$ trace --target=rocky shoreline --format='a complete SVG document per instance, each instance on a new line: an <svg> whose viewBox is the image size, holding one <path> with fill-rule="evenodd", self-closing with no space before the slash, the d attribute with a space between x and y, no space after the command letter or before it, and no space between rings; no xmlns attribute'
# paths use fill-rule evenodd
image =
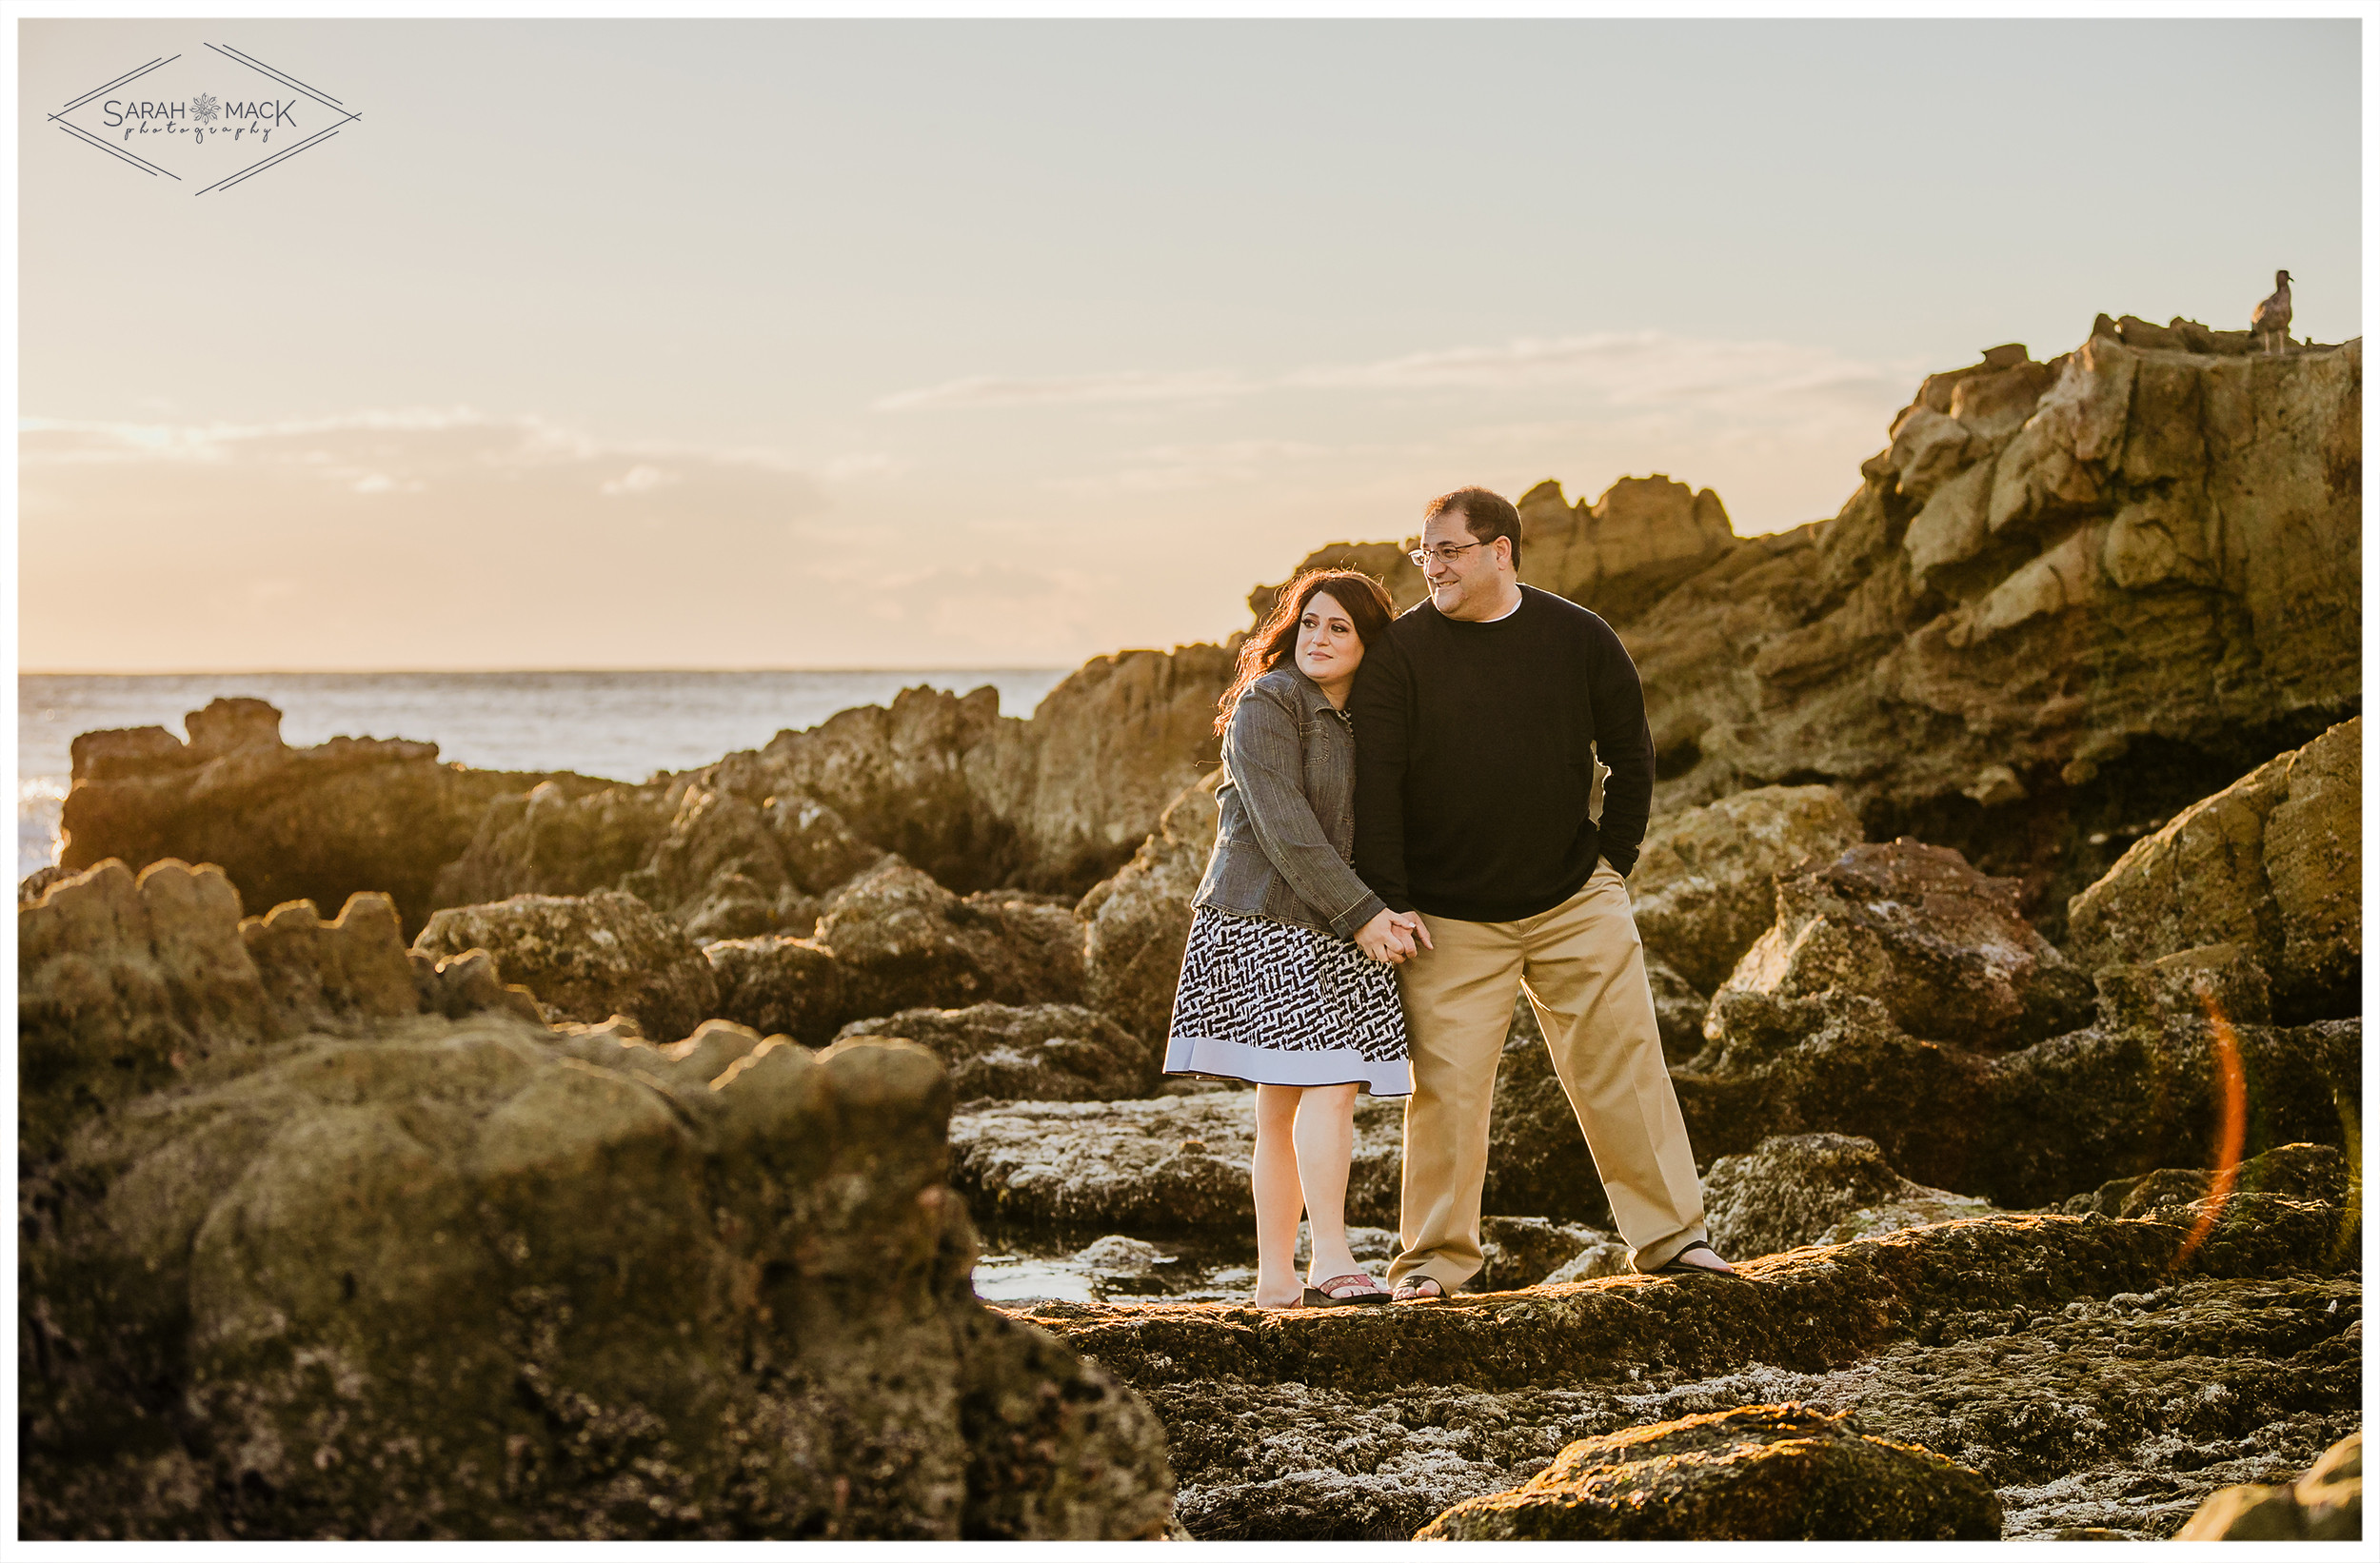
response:
<svg viewBox="0 0 2380 1563"><path fill-rule="evenodd" d="M1465 1296L1388 1309L1263 1315L1228 1299L1249 1220L1250 1094L1158 1073L1173 979L1215 821L1212 716L1235 642L1096 658L1021 722L988 697L919 690L645 785L445 765L426 741L350 739L292 750L263 702L219 701L186 724L78 738L63 861L20 886L21 1531L29 1536L954 1537L2172 1536L2205 1502L2222 1525L2340 1525L2350 1436L2360 1430L2360 343L2258 357L2217 332L2103 318L2085 346L2044 364L2011 346L1923 384L1836 519L1738 540L1716 495L1654 476L1571 506L1551 483L1523 497L1531 581L1602 612L1639 660L1660 758L1655 821L1630 886L1715 1231L1744 1280L1629 1275L1587 1153L1521 1003L1497 1079L1484 1274ZM1400 1107L1362 1100L1348 1200L1363 1256L1393 1240ZM1378 571L1403 603L1419 584L1392 542L1312 554Z"/></svg>

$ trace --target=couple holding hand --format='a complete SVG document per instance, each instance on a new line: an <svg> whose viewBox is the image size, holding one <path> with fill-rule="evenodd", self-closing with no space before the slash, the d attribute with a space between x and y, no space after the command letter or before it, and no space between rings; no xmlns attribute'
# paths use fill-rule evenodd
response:
<svg viewBox="0 0 2380 1563"><path fill-rule="evenodd" d="M1482 1267L1479 1219L1493 1085L1517 991L1526 991L1638 1272L1733 1274L1707 1242L1698 1180L1666 1065L1624 876L1634 865L1649 815L1654 758L1636 669L1614 631L1595 613L1517 581L1522 529L1509 501L1468 487L1430 502L1416 560L1431 596L1400 617L1378 581L1350 570L1311 571L1291 583L1244 645L1217 722L1223 738L1219 836L1199 890L1170 1027L1165 1070L1254 1081L1259 1087L1252 1177L1258 1230L1257 1306L1278 1309L1448 1296ZM1343 1214L1357 1090L1407 1097L1398 1252L1383 1289L1349 1253ZM1312 1262L1300 1286L1293 1258L1301 1207L1311 1222ZM1590 815L1597 758L1609 768L1600 822Z"/></svg>

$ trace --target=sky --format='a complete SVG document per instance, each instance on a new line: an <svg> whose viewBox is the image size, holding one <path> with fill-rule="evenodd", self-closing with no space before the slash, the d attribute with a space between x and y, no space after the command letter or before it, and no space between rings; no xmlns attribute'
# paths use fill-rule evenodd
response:
<svg viewBox="0 0 2380 1563"><path fill-rule="evenodd" d="M1921 378L2013 341L2044 359L2078 346L2098 311L2237 327L2288 267L2300 339L2360 335L2360 24L2347 21L1065 22L24 21L19 22L19 664L28 671L1060 666L1120 648L1220 639L1246 623L1245 594L1328 541L1405 537L1429 495L1476 482L1514 496L1551 477L1575 500L1654 471L1716 490L1745 535L1833 515ZM216 117L137 138L126 102L197 103ZM277 141L225 110L259 103Z"/></svg>

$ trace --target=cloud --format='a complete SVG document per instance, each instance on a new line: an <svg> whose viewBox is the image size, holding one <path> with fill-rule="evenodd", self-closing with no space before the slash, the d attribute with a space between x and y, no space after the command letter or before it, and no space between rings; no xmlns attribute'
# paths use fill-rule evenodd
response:
<svg viewBox="0 0 2380 1563"><path fill-rule="evenodd" d="M30 495L43 500L154 487L177 470L190 480L241 485L257 498L289 489L385 503L405 496L433 496L446 505L499 505L514 511L533 494L556 501L654 503L665 496L691 511L731 511L753 506L772 509L780 522L824 509L821 481L876 469L885 459L873 453L807 465L770 450L693 446L679 442L608 442L569 425L531 415L502 417L455 408L361 409L334 416L268 423L185 425L28 418L19 424L19 454Z"/></svg>
<svg viewBox="0 0 2380 1563"><path fill-rule="evenodd" d="M1282 439L1253 438L1202 444L1170 444L1131 450L1111 458L1115 465L1108 470L1048 480L1044 486L1054 491L1088 495L1171 493L1256 482L1286 465L1361 454L1359 450Z"/></svg>
<svg viewBox="0 0 2380 1563"><path fill-rule="evenodd" d="M884 397L872 405L882 412L1003 406L1234 400L1285 392L1469 392L1576 387L1615 406L1688 405L1735 411L1852 407L1863 414L1896 406L1921 367L1913 362L1867 363L1826 348L1768 340L1737 341L1641 331L1518 339L1497 346L1430 349L1359 363L1310 366L1265 378L1228 371L1121 371L1043 377L976 376Z"/></svg>
<svg viewBox="0 0 2380 1563"><path fill-rule="evenodd" d="M646 494L680 481L677 474L645 464L638 464L617 478L605 481L598 489L605 497Z"/></svg>
<svg viewBox="0 0 2380 1563"><path fill-rule="evenodd" d="M896 411L1075 404L1119 404L1233 399L1264 387L1237 375L1219 371L1118 372L1044 377L989 376L967 377L881 398L871 405L875 411Z"/></svg>
<svg viewBox="0 0 2380 1563"><path fill-rule="evenodd" d="M874 614L940 643L972 643L996 657L1062 660L1079 654L1074 649L1098 633L1093 628L1117 585L1115 577L1066 569L1039 569L997 563L942 566L931 570L883 573L867 580L864 590Z"/></svg>

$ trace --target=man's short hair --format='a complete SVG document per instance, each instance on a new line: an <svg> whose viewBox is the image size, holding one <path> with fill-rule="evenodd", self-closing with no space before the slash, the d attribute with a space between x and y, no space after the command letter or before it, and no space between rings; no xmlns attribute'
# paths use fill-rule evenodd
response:
<svg viewBox="0 0 2380 1563"><path fill-rule="evenodd" d="M1466 487L1434 498L1424 509L1424 523L1449 513L1458 516L1473 540L1488 544L1499 537L1510 539L1512 564L1517 575L1521 550L1521 522L1514 505L1497 493L1478 487Z"/></svg>

